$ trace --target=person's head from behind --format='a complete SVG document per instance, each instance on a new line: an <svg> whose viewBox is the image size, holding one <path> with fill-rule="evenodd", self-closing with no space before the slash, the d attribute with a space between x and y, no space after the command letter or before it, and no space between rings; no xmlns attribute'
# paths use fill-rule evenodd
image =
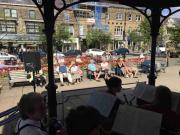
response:
<svg viewBox="0 0 180 135"><path fill-rule="evenodd" d="M105 57L104 56L102 59L102 63L108 62L107 61Z"/></svg>
<svg viewBox="0 0 180 135"><path fill-rule="evenodd" d="M159 86L157 87L156 88L156 92L155 97L154 104L160 108L169 109L171 109L171 92L169 88L165 86Z"/></svg>
<svg viewBox="0 0 180 135"><path fill-rule="evenodd" d="M106 84L108 88L108 92L109 92L114 95L116 95L116 93L121 91L122 85L122 80L120 78L116 77L112 77L109 79L105 79Z"/></svg>
<svg viewBox="0 0 180 135"><path fill-rule="evenodd" d="M60 62L59 65L60 66L65 66L64 62Z"/></svg>
<svg viewBox="0 0 180 135"><path fill-rule="evenodd" d="M94 64L95 62L92 58L90 61L90 64Z"/></svg>
<svg viewBox="0 0 180 135"><path fill-rule="evenodd" d="M99 135L100 130L100 126L102 119L102 117L98 111L92 107L88 106L80 106L75 109L72 109L69 113L66 119L66 123L67 131L68 135Z"/></svg>
<svg viewBox="0 0 180 135"><path fill-rule="evenodd" d="M38 93L31 92L33 93L24 94L21 98L18 104L18 108L20 113L20 115L23 120L28 119L37 120L41 120L46 114L46 109L44 101L42 96Z"/></svg>
<svg viewBox="0 0 180 135"><path fill-rule="evenodd" d="M78 55L77 56L76 58L80 58L82 56Z"/></svg>

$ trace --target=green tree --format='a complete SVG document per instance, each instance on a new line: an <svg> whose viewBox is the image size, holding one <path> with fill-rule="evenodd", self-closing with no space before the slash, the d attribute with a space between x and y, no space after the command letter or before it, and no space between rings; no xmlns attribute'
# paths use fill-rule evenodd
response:
<svg viewBox="0 0 180 135"><path fill-rule="evenodd" d="M47 51L47 46L45 33L43 32L44 28L44 24L40 24L42 25L39 25L39 40L41 43L41 49L43 49L43 51Z"/></svg>
<svg viewBox="0 0 180 135"><path fill-rule="evenodd" d="M175 27L168 28L168 33L170 34L170 38L169 38L171 42L171 45L175 48L177 48L178 44L180 44L180 25L175 25Z"/></svg>
<svg viewBox="0 0 180 135"><path fill-rule="evenodd" d="M44 24L43 24L39 26L39 35L40 35L39 39L44 45L46 42L46 37L43 31L44 29Z"/></svg>
<svg viewBox="0 0 180 135"><path fill-rule="evenodd" d="M53 49L60 50L61 50L61 47L66 44L63 42L71 41L70 38L71 36L69 32L68 26L64 24L58 24L56 28L56 31L53 37L53 44L55 48ZM40 33L40 37L39 40L44 44L46 44L46 37L44 33L43 34L44 25L41 25L39 28Z"/></svg>
<svg viewBox="0 0 180 135"><path fill-rule="evenodd" d="M110 33L106 33L98 29L93 29L89 31L86 36L86 41L88 46L94 48L94 47L97 48L103 49L107 48L107 45L112 42L111 34Z"/></svg>
<svg viewBox="0 0 180 135"><path fill-rule="evenodd" d="M142 21L139 27L140 27L140 31L142 38L141 36L142 41L146 44L149 44L151 39L150 33L151 35L151 30L150 25L147 19L144 19L146 20Z"/></svg>
<svg viewBox="0 0 180 135"><path fill-rule="evenodd" d="M58 24L56 29L56 33L55 33L53 38L54 44L56 48L57 49L59 49L64 45L66 44L63 42L68 41L72 41L70 39L71 35L70 35L68 26L64 24Z"/></svg>
<svg viewBox="0 0 180 135"><path fill-rule="evenodd" d="M143 47L147 49L148 48L150 47L151 43L151 28L149 23L147 19L143 20L145 21L142 21L140 25L139 24L140 30L139 32L141 33L141 38L144 44ZM157 44L162 44L163 36L164 36L164 32L163 27L160 27L159 34L159 36L157 38Z"/></svg>
<svg viewBox="0 0 180 135"><path fill-rule="evenodd" d="M142 41L141 37L142 38L140 35L140 32L136 30L133 30L133 31L129 33L129 37L133 43L133 51L136 44L141 42ZM140 47L140 46L139 45L139 47Z"/></svg>

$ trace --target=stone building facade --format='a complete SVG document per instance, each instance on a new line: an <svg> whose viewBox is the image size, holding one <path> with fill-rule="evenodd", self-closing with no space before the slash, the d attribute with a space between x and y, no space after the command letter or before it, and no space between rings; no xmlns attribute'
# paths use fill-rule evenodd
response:
<svg viewBox="0 0 180 135"><path fill-rule="evenodd" d="M112 34L113 42L108 48L108 50L112 50L122 46L127 47L128 43L128 33L133 30L138 28L138 26L143 19L143 17L140 13L136 11L131 8L124 6L118 6L110 4L103 4L92 2L88 3L82 4L64 11L59 15L55 26L62 23L66 24L68 26L71 37L71 42L63 41L67 44L61 48L63 52L70 49L80 49L84 50L88 48L85 45L85 38L88 31L94 27L101 29L106 32L110 32ZM40 36L40 28L43 27L43 21L40 13L36 7L31 0L22 0L24 1L17 0L13 1L9 0L0 0L0 46L8 46L9 48L16 47L24 48L25 47L32 47L46 49L43 45L42 41L39 40Z"/></svg>
<svg viewBox="0 0 180 135"><path fill-rule="evenodd" d="M110 49L113 50L120 47L128 47L128 45L132 45L130 43L130 39L128 38L128 34L134 30L136 30L138 29L141 22L144 18L138 11L134 10L131 8L125 6L121 6L121 8L113 6L112 6L107 9L107 17L106 19L107 23L109 26L110 34L111 32L114 42Z"/></svg>
<svg viewBox="0 0 180 135"><path fill-rule="evenodd" d="M1 2L0 0L0 40L1 46L7 46L10 50L11 51L13 47L19 47L23 49L25 47L23 46L30 47L36 47L42 44L39 40L39 28L43 23L42 17L41 16L38 10L34 4L30 1L26 1L26 3L18 3L18 1L14 3L9 3L8 1L4 2Z"/></svg>

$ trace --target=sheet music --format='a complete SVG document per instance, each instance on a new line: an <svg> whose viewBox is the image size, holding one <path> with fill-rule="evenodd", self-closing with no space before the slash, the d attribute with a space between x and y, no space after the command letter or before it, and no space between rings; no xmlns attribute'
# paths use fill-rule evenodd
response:
<svg viewBox="0 0 180 135"><path fill-rule="evenodd" d="M117 97L114 96L105 92L94 92L90 97L88 102L87 105L91 106L97 109L103 116L107 117L109 116L112 109L114 105L117 98Z"/></svg>
<svg viewBox="0 0 180 135"><path fill-rule="evenodd" d="M162 115L158 113L153 112L137 108L125 105L121 105L118 110L112 130L118 133L120 133L124 135L159 135L161 125Z"/></svg>
<svg viewBox="0 0 180 135"><path fill-rule="evenodd" d="M152 102L153 101L155 94L155 88L156 90L155 86L150 85L140 82L138 82L136 86L134 91L133 92L134 96L137 96L135 97L145 100L143 101Z"/></svg>

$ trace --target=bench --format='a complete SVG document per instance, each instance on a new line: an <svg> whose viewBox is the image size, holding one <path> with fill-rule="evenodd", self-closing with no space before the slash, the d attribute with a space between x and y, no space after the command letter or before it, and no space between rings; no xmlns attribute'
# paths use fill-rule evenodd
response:
<svg viewBox="0 0 180 135"><path fill-rule="evenodd" d="M54 71L54 77L55 81L57 79L59 79L59 75L57 71Z"/></svg>
<svg viewBox="0 0 180 135"><path fill-rule="evenodd" d="M107 76L114 76L115 74L115 69L112 69L111 65L110 67L109 65L109 70L107 74L109 75ZM88 70L87 71L87 77L91 80L93 75L92 71ZM105 72L101 71L100 73L100 77L103 76L105 76ZM98 74L99 74L99 73L98 72Z"/></svg>
<svg viewBox="0 0 180 135"><path fill-rule="evenodd" d="M60 80L59 73L56 71L54 71L54 80L57 82L61 81ZM67 77L63 77L64 80L65 78L64 82L67 82ZM68 84L69 84L69 83L68 82Z"/></svg>
<svg viewBox="0 0 180 135"><path fill-rule="evenodd" d="M24 82L22 83L29 82L29 79L27 79L27 75L28 75L26 71L22 70L11 70L13 71L9 71L9 83L10 87L14 86L15 83L21 83Z"/></svg>

